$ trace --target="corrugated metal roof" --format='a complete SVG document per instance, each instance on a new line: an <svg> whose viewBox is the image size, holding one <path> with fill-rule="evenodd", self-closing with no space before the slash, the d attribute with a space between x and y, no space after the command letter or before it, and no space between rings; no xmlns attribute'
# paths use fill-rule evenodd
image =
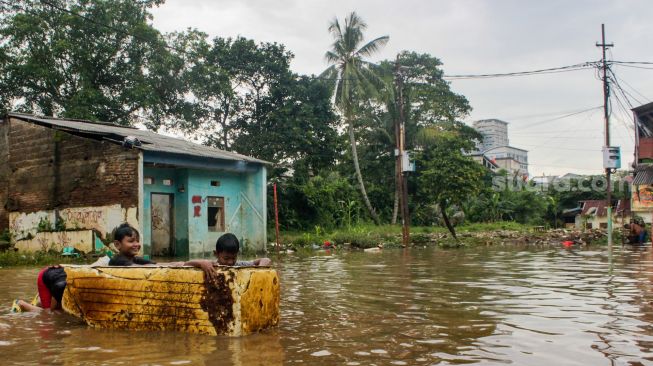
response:
<svg viewBox="0 0 653 366"><path fill-rule="evenodd" d="M640 164L635 167L635 176L632 183L634 185L653 185L653 165L647 164Z"/></svg>
<svg viewBox="0 0 653 366"><path fill-rule="evenodd" d="M617 214L621 214L623 212L624 215L629 215L631 211L631 203L630 199L626 199L624 200L620 200L618 201L616 210Z"/></svg>
<svg viewBox="0 0 653 366"><path fill-rule="evenodd" d="M607 209L606 200L584 200L586 201L581 201L582 209L581 215L592 215L601 217L607 215Z"/></svg>
<svg viewBox="0 0 653 366"><path fill-rule="evenodd" d="M48 126L74 134L79 133L98 135L114 143L122 143L124 138L128 136L133 136L139 139L143 145L135 147L145 151L158 152L232 161L243 161L252 163L271 164L266 161L198 144L178 138L162 135L151 131L141 130L135 128L120 126L108 123L86 121L82 120L70 120L47 117L41 117L27 114L15 113L8 113L8 117Z"/></svg>

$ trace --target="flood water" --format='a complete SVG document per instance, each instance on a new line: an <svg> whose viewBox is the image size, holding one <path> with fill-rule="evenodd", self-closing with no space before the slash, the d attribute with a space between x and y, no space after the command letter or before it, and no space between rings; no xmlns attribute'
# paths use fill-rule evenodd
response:
<svg viewBox="0 0 653 366"><path fill-rule="evenodd" d="M282 281L281 322L277 328L258 334L239 338L215 337L166 332L134 332L91 329L66 315L34 314L9 314L8 309L12 298L33 296L38 268L0 269L0 363L5 364L44 364L203 365L432 365L460 364L507 365L653 365L653 255L650 248L642 250L616 248L610 259L605 247L577 249L510 247L498 246L489 248L456 250L414 249L407 253L400 250L387 250L380 253L317 253L313 256L288 255L275 261Z"/></svg>

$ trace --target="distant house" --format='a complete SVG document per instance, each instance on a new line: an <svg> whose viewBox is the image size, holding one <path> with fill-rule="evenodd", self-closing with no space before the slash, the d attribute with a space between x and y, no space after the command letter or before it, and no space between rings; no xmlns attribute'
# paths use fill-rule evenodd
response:
<svg viewBox="0 0 653 366"><path fill-rule="evenodd" d="M582 228L582 225L580 213L582 212L582 208L576 207L577 208L566 209L562 210L561 215L561 219L565 228Z"/></svg>
<svg viewBox="0 0 653 366"><path fill-rule="evenodd" d="M497 162L493 161L483 154L479 153L474 153L476 154L471 154L472 159L491 171L494 172L498 171L499 167L496 163Z"/></svg>
<svg viewBox="0 0 653 366"><path fill-rule="evenodd" d="M589 229L598 228L607 228L607 200L586 200L579 203L579 210L575 209L577 213L576 218L576 227ZM616 207L613 207L613 225L620 225L630 220L630 200L618 200Z"/></svg>
<svg viewBox="0 0 653 366"><path fill-rule="evenodd" d="M499 146L483 151L483 154L490 158L494 162L498 165L500 169L505 169L509 174L524 177L528 177L528 152L525 150L509 146Z"/></svg>
<svg viewBox="0 0 653 366"><path fill-rule="evenodd" d="M0 121L0 231L7 228L13 234L19 249L32 250L74 246L86 252L102 248L102 242L110 241L112 230L124 221L140 229L144 254L185 256L210 253L218 237L225 232L234 232L244 245L254 250L263 250L266 244L266 161L196 144L183 140L133 128L87 121L59 119L12 113Z"/></svg>

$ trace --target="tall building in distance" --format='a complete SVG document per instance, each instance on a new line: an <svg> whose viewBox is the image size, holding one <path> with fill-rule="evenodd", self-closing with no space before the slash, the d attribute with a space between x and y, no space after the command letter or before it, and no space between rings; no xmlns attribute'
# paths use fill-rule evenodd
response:
<svg viewBox="0 0 653 366"><path fill-rule="evenodd" d="M497 119L486 119L484 120L480 120L473 122L473 128L483 135L484 141L478 145L478 150L482 152L500 146L509 146L509 142L507 128L508 123Z"/></svg>
<svg viewBox="0 0 653 366"><path fill-rule="evenodd" d="M496 165L500 169L505 169L509 174L528 178L528 151L514 147L509 146L508 129L508 123L498 119L486 119L473 122L473 128L477 130L483 137L483 141L477 144L477 153L473 155L476 160L483 161L483 159L488 160Z"/></svg>

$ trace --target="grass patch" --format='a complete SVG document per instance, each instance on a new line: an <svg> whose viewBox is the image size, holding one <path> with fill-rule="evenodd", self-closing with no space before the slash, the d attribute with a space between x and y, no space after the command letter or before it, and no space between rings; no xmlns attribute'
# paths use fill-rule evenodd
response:
<svg viewBox="0 0 653 366"><path fill-rule="evenodd" d="M94 262L96 258L84 258L86 257L75 258L67 256L62 256L58 253L44 252L25 253L13 251L0 252L0 267L19 266L32 266L43 265L66 264L86 264Z"/></svg>
<svg viewBox="0 0 653 366"><path fill-rule="evenodd" d="M401 225L384 225L362 224L349 228L343 228L330 231L326 231L318 227L311 231L285 231L280 234L282 241L286 246L298 250L304 248L308 249L321 247L325 241L330 241L338 246L349 245L354 248L370 248L379 245L386 247L401 247ZM441 240L435 240L436 236L448 235L448 230L444 227L425 226L427 227L411 227L411 244L420 246L435 245L443 247L457 247L470 245L464 240L458 243L451 239ZM496 222L494 223L475 223L456 227L456 233L462 233L489 232L506 230L523 232L528 230L532 227L513 222ZM270 242L274 242L274 237L270 237Z"/></svg>
<svg viewBox="0 0 653 366"><path fill-rule="evenodd" d="M526 231L531 230L532 226L509 221L500 221L502 222L484 223L473 223L464 225L456 228L456 231L465 232L487 232L504 230L517 231Z"/></svg>

